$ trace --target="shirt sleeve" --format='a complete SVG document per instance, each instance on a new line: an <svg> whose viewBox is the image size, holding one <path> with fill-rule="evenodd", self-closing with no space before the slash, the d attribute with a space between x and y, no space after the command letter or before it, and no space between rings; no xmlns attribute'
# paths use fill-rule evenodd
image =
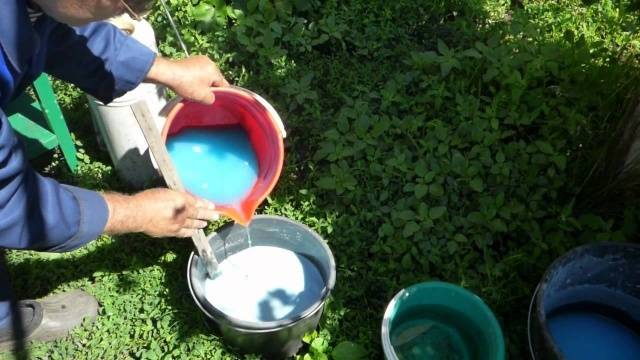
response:
<svg viewBox="0 0 640 360"><path fill-rule="evenodd" d="M72 28L64 24L58 23L52 31L47 42L47 54L45 66L46 72L60 79L73 83L86 92L92 95L104 103L108 103L136 87L144 80L155 59L156 55L153 51L109 23L103 22L96 22L82 27Z"/></svg>
<svg viewBox="0 0 640 360"><path fill-rule="evenodd" d="M54 180L40 175L29 165L22 145L11 127L5 114L0 108L0 248L23 249L57 252L73 250L98 237L104 230L108 217L108 208L105 200L99 193L61 184Z"/></svg>

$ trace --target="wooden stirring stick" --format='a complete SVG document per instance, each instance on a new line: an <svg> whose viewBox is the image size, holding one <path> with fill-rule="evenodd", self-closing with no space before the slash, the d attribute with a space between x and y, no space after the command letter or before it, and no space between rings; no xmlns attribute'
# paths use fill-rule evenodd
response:
<svg viewBox="0 0 640 360"><path fill-rule="evenodd" d="M148 144L150 152L155 159L159 169L168 187L175 190L182 191L186 191L170 158L165 145L163 143L159 132L156 126L152 115L147 105L143 100L134 104L132 107L133 112ZM218 267L218 263L203 230L197 230L192 239L200 258L204 265L210 277L213 278L217 271Z"/></svg>

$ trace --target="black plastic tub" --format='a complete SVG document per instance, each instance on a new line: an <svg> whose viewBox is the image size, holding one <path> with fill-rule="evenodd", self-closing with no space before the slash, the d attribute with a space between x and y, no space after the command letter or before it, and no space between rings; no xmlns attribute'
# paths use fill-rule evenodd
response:
<svg viewBox="0 0 640 360"><path fill-rule="evenodd" d="M550 333L547 320L550 314L568 307L583 306L607 309L607 316L611 316L636 330L640 321L640 244L600 243L577 247L556 260L546 271L533 296L530 308L528 325L530 350L532 358L537 360L556 359L565 359ZM576 336L580 336L579 329L576 329Z"/></svg>

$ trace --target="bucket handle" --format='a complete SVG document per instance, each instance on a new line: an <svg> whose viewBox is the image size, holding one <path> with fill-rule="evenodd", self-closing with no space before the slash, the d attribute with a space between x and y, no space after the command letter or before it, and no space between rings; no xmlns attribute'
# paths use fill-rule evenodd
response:
<svg viewBox="0 0 640 360"><path fill-rule="evenodd" d="M534 351L533 347L532 330L531 325L532 327L532 314L535 300L537 296L540 286L540 284L538 284L535 289L530 303L529 308L527 320L527 334L529 347L531 358L532 360L536 360L535 352Z"/></svg>

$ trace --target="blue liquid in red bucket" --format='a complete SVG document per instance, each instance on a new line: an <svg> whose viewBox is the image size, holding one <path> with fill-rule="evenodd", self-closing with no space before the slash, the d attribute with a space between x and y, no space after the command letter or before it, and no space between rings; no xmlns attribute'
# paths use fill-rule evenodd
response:
<svg viewBox="0 0 640 360"><path fill-rule="evenodd" d="M567 360L583 360L588 359L593 360L608 359L625 360L640 359L640 336L633 329L600 311L596 312L589 309L568 307L554 312L549 315L547 320L551 335L556 345Z"/></svg>
<svg viewBox="0 0 640 360"><path fill-rule="evenodd" d="M186 189L195 195L209 200L217 204L233 205L239 203L249 193L256 182L258 171L258 165L256 155L245 130L240 126L214 128L192 128L186 129L168 138L166 143L169 154Z"/></svg>

